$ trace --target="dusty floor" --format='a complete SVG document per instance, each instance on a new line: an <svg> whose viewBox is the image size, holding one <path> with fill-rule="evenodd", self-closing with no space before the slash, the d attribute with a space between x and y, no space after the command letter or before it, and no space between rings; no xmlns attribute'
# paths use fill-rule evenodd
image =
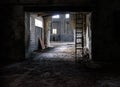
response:
<svg viewBox="0 0 120 87"><path fill-rule="evenodd" d="M51 47L45 51L40 52L38 51L34 52L34 56L33 60L28 60L21 63L13 64L5 67L1 69L1 73L0 78L1 85L0 87L41 87L120 87L120 73L118 69L112 68L88 68L81 64L75 64L74 59L74 46L69 44L67 44L63 46Z"/></svg>
<svg viewBox="0 0 120 87"><path fill-rule="evenodd" d="M48 60L58 60L73 61L74 63L75 59L74 57L75 55L74 54L75 50L74 46L71 42L71 44L63 43L65 44L61 43L59 44L53 43L52 42L51 47L48 48L46 52L46 49L44 53L44 51L42 52L36 51L38 52L32 53L35 54L36 57L34 57L34 60L45 60L43 59Z"/></svg>

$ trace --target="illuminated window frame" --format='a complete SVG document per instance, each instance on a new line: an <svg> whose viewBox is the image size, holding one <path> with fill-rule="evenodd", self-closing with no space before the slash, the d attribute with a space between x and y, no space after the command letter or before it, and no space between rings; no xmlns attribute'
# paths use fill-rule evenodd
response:
<svg viewBox="0 0 120 87"><path fill-rule="evenodd" d="M52 29L52 34L57 34L57 29Z"/></svg>
<svg viewBox="0 0 120 87"><path fill-rule="evenodd" d="M67 19L70 18L70 14L65 14L65 18Z"/></svg>
<svg viewBox="0 0 120 87"><path fill-rule="evenodd" d="M43 28L43 22L41 20L35 19L35 26Z"/></svg>
<svg viewBox="0 0 120 87"><path fill-rule="evenodd" d="M59 19L60 17L60 15L53 15L52 18L55 19Z"/></svg>

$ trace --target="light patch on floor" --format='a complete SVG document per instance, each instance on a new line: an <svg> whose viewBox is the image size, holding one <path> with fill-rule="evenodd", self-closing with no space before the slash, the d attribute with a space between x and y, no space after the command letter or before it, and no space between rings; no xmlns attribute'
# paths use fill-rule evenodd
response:
<svg viewBox="0 0 120 87"><path fill-rule="evenodd" d="M74 55L75 49L74 44L69 44L68 46L68 42L66 45L66 43L63 45L64 44L60 45L61 44L57 45L57 46L55 44L53 45L57 47L53 47L53 49L51 46L51 50L44 52L40 53L38 52L35 54L39 55L35 57L34 60L40 60L38 59L42 60L40 59L49 60L47 59L52 60L62 60L71 61L75 61L75 53Z"/></svg>

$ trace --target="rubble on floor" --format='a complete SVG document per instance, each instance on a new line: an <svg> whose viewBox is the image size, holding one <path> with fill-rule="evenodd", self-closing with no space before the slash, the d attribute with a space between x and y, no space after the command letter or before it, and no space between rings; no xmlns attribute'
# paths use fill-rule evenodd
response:
<svg viewBox="0 0 120 87"><path fill-rule="evenodd" d="M60 46L50 50L46 52L35 52L36 55L33 60L29 60L19 63L14 64L4 67L1 69L0 70L0 77L2 84L0 87L40 87L120 87L120 72L111 70L100 69L96 69L86 68L81 64L76 64L73 57L74 57L74 47L70 46L71 45L68 45L64 46ZM64 49L64 50L62 49L63 47ZM89 67L89 64L88 65Z"/></svg>

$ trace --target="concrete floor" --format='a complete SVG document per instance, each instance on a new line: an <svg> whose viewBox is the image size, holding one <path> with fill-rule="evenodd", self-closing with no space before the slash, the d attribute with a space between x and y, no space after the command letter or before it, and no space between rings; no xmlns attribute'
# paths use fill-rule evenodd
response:
<svg viewBox="0 0 120 87"><path fill-rule="evenodd" d="M67 43L51 43L51 45L47 50L46 48L45 52L39 52L41 51L34 52L34 56L35 54L34 60L45 60L43 59L48 60L57 60L55 61L59 60L72 61L74 62L75 60L74 56L75 57L74 51L75 53L75 47L73 43L69 43L65 42Z"/></svg>
<svg viewBox="0 0 120 87"><path fill-rule="evenodd" d="M105 67L97 68L92 68L86 67L82 64L75 64L74 59L74 45L70 44L66 44L61 46L51 47L44 51L38 51L34 52L34 56L33 59L29 60L19 63L14 64L4 67L1 69L0 70L1 71L0 78L1 85L0 87L41 87L120 87L120 73L118 69Z"/></svg>

